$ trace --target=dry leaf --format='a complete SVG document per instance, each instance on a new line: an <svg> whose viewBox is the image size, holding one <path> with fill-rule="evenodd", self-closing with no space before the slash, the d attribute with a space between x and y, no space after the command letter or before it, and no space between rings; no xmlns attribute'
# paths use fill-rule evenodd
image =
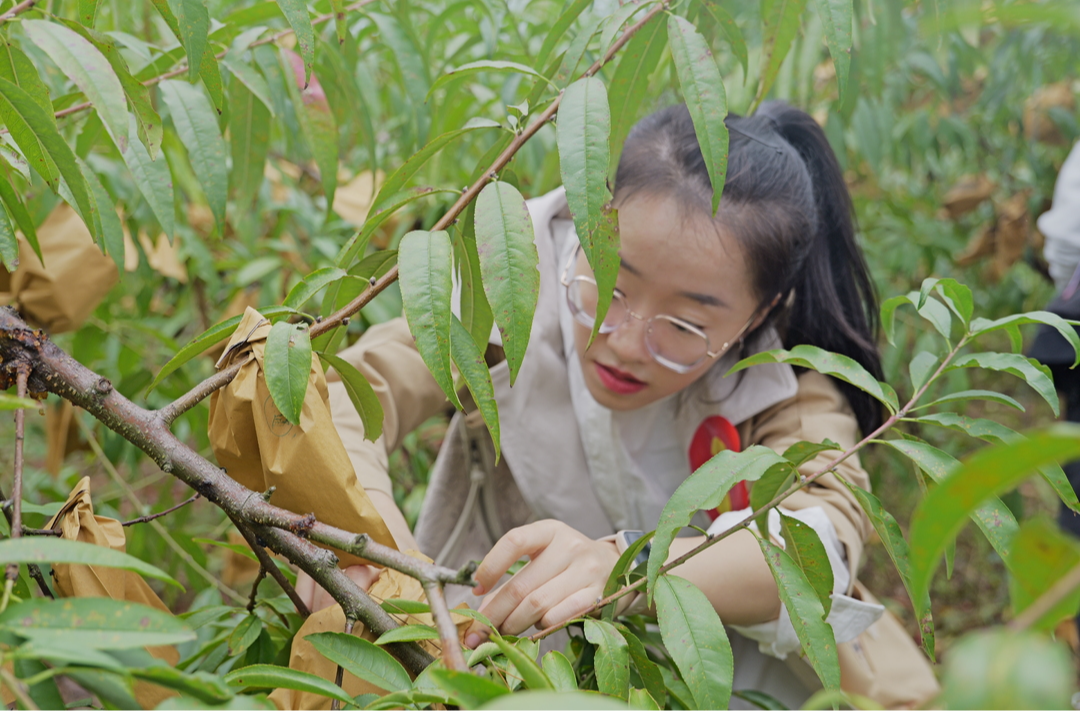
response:
<svg viewBox="0 0 1080 711"><path fill-rule="evenodd" d="M1050 110L1056 108L1071 112L1076 108L1075 97L1069 80L1039 87L1025 103L1023 117L1024 134L1027 139L1054 145L1065 145L1068 141L1050 115Z"/></svg>
<svg viewBox="0 0 1080 711"><path fill-rule="evenodd" d="M942 204L948 218L954 220L975 210L979 205L993 194L996 185L984 175L965 175L945 194Z"/></svg>

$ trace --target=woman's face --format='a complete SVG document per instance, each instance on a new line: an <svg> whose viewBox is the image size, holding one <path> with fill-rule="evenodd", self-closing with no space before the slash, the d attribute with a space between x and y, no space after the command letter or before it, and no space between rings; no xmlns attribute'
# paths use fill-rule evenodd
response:
<svg viewBox="0 0 1080 711"><path fill-rule="evenodd" d="M732 341L753 316L758 305L741 247L725 230L717 230L706 215L689 216L675 199L664 196L634 196L619 207L620 251L621 265L615 287L625 296L631 310L646 320L658 314L673 316L700 328L708 335L710 351L719 351L725 342ZM687 373L677 373L654 360L645 342L646 322L630 317L611 333L597 335L591 347L586 349L591 329L575 321L575 344L589 392L599 403L613 410L631 410L648 405L687 387L707 372L717 359L708 357ZM574 274L592 275L583 252L579 252Z"/></svg>

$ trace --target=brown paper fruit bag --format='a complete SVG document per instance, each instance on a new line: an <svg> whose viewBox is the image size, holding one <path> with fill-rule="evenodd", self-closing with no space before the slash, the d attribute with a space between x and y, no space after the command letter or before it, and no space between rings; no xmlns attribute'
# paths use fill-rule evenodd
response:
<svg viewBox="0 0 1080 711"><path fill-rule="evenodd" d="M135 572L107 567L70 564L55 564L52 568L57 594L61 597L107 597L146 605L171 614L169 610L140 575ZM47 524L46 528L59 530L63 539L89 543L125 552L126 536L121 523L115 519L94 515L91 497L89 477L83 477L72 491L63 507ZM137 681L134 686L134 696L143 708L154 708L165 699L178 693L144 681ZM151 655L174 667L179 660L179 654L173 646L153 646L145 648Z"/></svg>
<svg viewBox="0 0 1080 711"><path fill-rule="evenodd" d="M314 674L328 680L335 681L337 665L327 659L306 639L308 635L325 632L344 632L346 621L345 615L340 605L333 605L311 615L304 623L293 639L289 664L290 668ZM381 603L386 600L408 600L426 602L426 597L419 581L403 573L390 569L384 569L367 592L377 602ZM315 693L282 688L274 691L269 698L281 709L331 709L331 699ZM388 692L346 671L343 675L341 688L352 697L369 693L384 695ZM432 614L391 614L400 624L421 624L434 626ZM457 629L460 644L471 623L471 618L452 613ZM417 642L437 659L441 657L441 640L436 639ZM352 633L373 643L377 637L361 623L355 623ZM407 554L427 562L432 560L417 551L411 549Z"/></svg>
<svg viewBox="0 0 1080 711"><path fill-rule="evenodd" d="M265 340L271 329L271 323L253 308L248 308L218 363L219 369L238 361L244 364L233 381L212 395L209 422L209 440L219 463L234 480L254 491L263 492L276 487L270 503L299 514L313 513L319 521L355 533L367 533L376 542L396 548L396 544L381 517L357 479L350 460L331 419L325 375L314 353L299 425L292 425L279 412L270 395L263 373ZM342 567L369 562L335 549Z"/></svg>

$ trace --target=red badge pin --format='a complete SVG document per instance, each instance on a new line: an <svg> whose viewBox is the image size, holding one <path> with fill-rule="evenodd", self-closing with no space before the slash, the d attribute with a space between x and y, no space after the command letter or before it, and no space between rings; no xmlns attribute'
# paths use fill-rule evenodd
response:
<svg viewBox="0 0 1080 711"><path fill-rule="evenodd" d="M729 420L719 415L714 415L705 419L694 433L689 449L689 460L691 468L694 472L719 452L729 450L737 452L742 450L738 432ZM749 507L748 489L745 482L738 482L729 492L721 504L716 509L705 512L713 521L722 513L733 510L740 510Z"/></svg>

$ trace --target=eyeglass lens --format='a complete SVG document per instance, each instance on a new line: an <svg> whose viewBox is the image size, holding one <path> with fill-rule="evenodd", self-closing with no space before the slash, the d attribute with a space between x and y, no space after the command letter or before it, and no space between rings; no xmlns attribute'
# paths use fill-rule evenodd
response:
<svg viewBox="0 0 1080 711"><path fill-rule="evenodd" d="M680 369L695 365L705 357L708 351L708 341L700 334L686 328L667 315L656 315L647 322L645 341L652 356L663 365ZM594 326L598 300L598 287L592 279L580 276L571 280L567 293L569 303L575 319L589 328ZM600 333L611 333L629 318L628 307L624 298L617 292L600 329Z"/></svg>

